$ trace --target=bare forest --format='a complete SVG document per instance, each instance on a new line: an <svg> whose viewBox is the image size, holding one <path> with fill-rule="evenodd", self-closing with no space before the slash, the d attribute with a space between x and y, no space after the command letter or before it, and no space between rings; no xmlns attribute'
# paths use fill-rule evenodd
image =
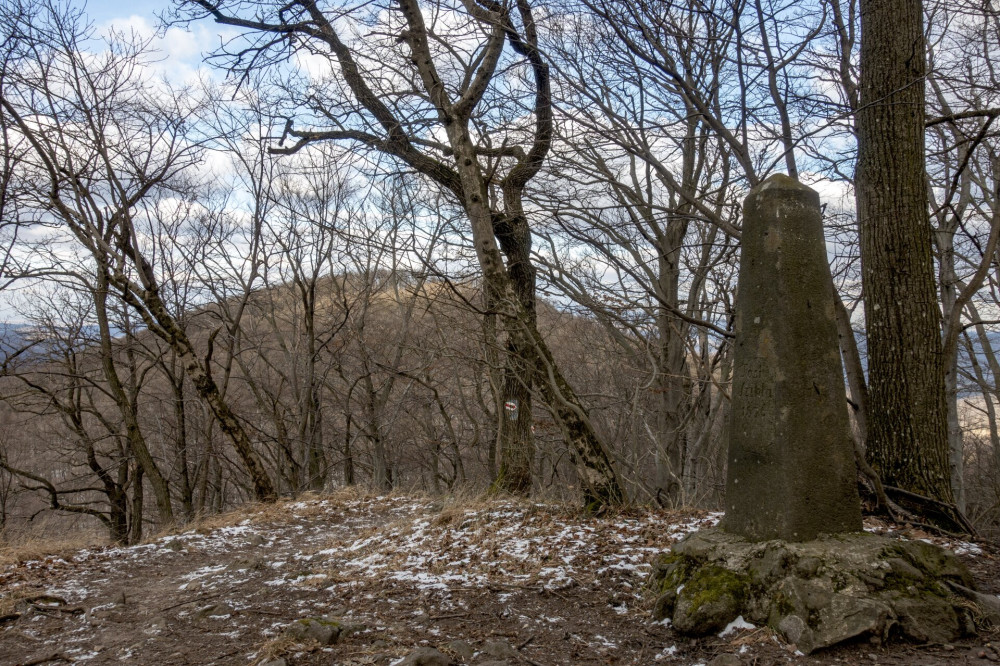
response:
<svg viewBox="0 0 1000 666"><path fill-rule="evenodd" d="M97 26L75 2L12 0L0 6L0 285L4 323L0 350L0 535L33 529L96 531L123 546L238 505L354 486L458 496L486 491L570 502L598 514L620 504L718 510L724 489L734 313L744 197L771 173L786 173L821 192L828 252L839 297L840 344L863 484L875 473L888 485L954 504L984 536L1000 530L1000 132L1000 9L978 0L924 0L924 172L917 185L928 197L914 233L929 243L931 315L946 417L940 488L910 487L868 441L873 435L865 306L891 273L863 277L856 188L859 119L870 105L862 83L858 0L511 0L406 0L354 2L188 0L162 6L163 30L219 30L200 80L171 78L147 35Z"/></svg>

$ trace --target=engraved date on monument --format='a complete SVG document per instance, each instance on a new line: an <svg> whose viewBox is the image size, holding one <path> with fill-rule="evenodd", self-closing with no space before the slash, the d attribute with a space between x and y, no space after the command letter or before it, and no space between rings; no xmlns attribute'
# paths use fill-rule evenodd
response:
<svg viewBox="0 0 1000 666"><path fill-rule="evenodd" d="M771 447L775 432L774 389L775 379L773 369L761 358L751 358L737 368L734 378L733 404L736 414L739 433L744 448L761 452Z"/></svg>

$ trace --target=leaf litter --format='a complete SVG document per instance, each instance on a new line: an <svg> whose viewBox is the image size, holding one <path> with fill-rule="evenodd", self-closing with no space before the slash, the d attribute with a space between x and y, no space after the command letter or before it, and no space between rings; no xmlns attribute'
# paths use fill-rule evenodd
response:
<svg viewBox="0 0 1000 666"><path fill-rule="evenodd" d="M436 647L457 663L596 664L707 663L724 654L746 663L950 663L965 663L970 651L1000 657L988 644L917 649L910 646L847 646L806 658L787 651L768 630L737 621L717 636L694 640L678 636L667 623L651 622L652 595L644 586L654 557L689 532L716 525L722 514L699 511L634 510L596 520L558 505L498 500L469 507L405 495L369 496L343 492L329 497L314 497L248 508L142 545L85 549L70 555L19 562L0 568L0 607L23 608L0 626L0 664L63 662L87 664L281 664L392 664L419 647ZM331 642L291 640L285 629L309 618L337 624L339 636ZM15 600L46 593L81 612L42 610ZM964 555L996 564L977 544L951 544ZM503 660L490 656L498 641L510 647Z"/></svg>

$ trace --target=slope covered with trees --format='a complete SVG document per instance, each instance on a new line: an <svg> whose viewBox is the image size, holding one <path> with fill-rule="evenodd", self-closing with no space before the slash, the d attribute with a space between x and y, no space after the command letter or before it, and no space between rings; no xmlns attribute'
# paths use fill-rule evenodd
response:
<svg viewBox="0 0 1000 666"><path fill-rule="evenodd" d="M45 507L98 522L119 542L252 499L355 484L445 492L470 487L575 497L595 512L624 500L707 507L718 503L731 380L731 341L744 195L776 170L810 183L824 194L827 239L838 289L841 348L858 445L888 484L958 504L982 530L1000 523L997 327L997 74L1000 14L978 2L925 2L916 83L879 92L859 72L861 11L857 2L492 2L428 0L364 3L180 2L164 7L175 27L221 25L226 41L207 57L218 78L187 85L149 75L155 54L139 34L101 33L79 9L42 0L19 0L0 8L0 104L2 283L13 323L3 357L0 504L4 521L20 521ZM878 173L855 153L884 97L922 84L912 169L923 170L908 231L869 204ZM909 350L937 404L938 422L886 445L898 381L874 360L892 345ZM888 232L922 241L925 294L889 318L925 322L923 353L876 315L913 296L882 291L912 272L868 259ZM937 480L921 486L896 473L887 445Z"/></svg>

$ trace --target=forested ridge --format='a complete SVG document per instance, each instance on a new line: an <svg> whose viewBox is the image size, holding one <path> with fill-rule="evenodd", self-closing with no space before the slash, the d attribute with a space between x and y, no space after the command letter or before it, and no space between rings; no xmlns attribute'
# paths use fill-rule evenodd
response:
<svg viewBox="0 0 1000 666"><path fill-rule="evenodd" d="M3 349L0 517L12 529L46 510L123 543L247 502L353 485L441 493L482 490L571 500L597 513L626 503L718 508L724 473L742 200L766 176L782 171L821 192L827 243L839 297L840 342L859 452L871 442L868 475L958 507L985 534L1000 520L996 266L998 229L995 60L1000 14L979 2L924 3L924 157L927 215L916 220L931 278L939 358L921 391L940 392L940 433L912 450L886 439L885 380L869 402L866 323L854 181L858 111L873 108L859 73L859 8L856 2L553 2L229 3L198 0L163 6L164 40L207 27L220 31L198 77L166 76L151 34L91 23L78 5L20 0L0 11L4 51L0 74L2 274L7 324ZM926 459L923 476L905 466Z"/></svg>

